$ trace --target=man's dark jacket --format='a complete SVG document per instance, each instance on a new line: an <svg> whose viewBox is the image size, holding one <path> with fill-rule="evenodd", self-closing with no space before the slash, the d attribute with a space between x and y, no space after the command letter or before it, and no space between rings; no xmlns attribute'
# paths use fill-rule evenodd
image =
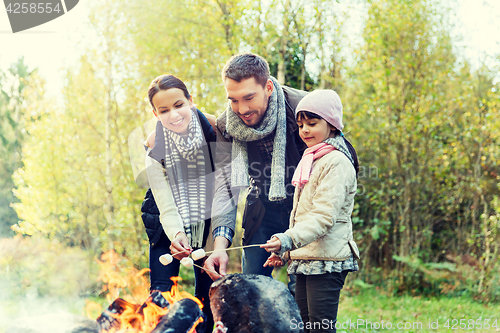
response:
<svg viewBox="0 0 500 333"><path fill-rule="evenodd" d="M249 170L249 174L254 180L260 194L257 201L253 191L249 191L247 198L242 224L245 229L244 240L248 241L259 226L264 213L262 202L270 209L282 209L281 204L270 202L267 196L269 192L270 182L270 172L263 173L264 162L256 141L247 143ZM293 203L293 192L291 181L295 168L300 160L304 151L307 147L300 137L295 116L295 109L299 101L308 93L286 86L282 86L285 98L286 110L286 121L285 184L287 197L284 209L291 211ZM216 170L229 170L228 166L231 160L231 143L233 139L226 131L226 110L217 119L217 156ZM217 196L225 196L228 192L230 180L229 172L218 174L216 181L216 192L214 196L214 204L218 204ZM229 226L234 232L235 228L234 214L218 215L212 219L212 229L222 226Z"/></svg>

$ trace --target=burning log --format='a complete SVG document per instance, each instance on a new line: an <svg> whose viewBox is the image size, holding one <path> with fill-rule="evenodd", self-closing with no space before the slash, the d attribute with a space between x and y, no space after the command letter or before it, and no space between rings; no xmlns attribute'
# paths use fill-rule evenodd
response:
<svg viewBox="0 0 500 333"><path fill-rule="evenodd" d="M250 274L230 274L214 282L210 289L210 296L211 308L215 322L221 322L229 332L248 333L258 332L267 333L278 333L301 332L293 322L301 322L300 312L294 299L286 286L281 282L265 276Z"/></svg>
<svg viewBox="0 0 500 333"><path fill-rule="evenodd" d="M110 331L111 329L118 330L121 328L121 322L120 317L136 313L140 307L137 305L128 302L120 298L118 298L97 318L97 322L100 328L100 331ZM131 327L137 328L136 320L135 318L131 320Z"/></svg>
<svg viewBox="0 0 500 333"><path fill-rule="evenodd" d="M103 333L119 332L156 333L171 333L169 332L191 333L195 332L195 326L198 331L204 328L204 324L205 318L202 310L203 305L197 298L184 291L179 291L177 283L180 279L179 277L173 277L174 285L168 292L153 291L142 305L132 304L120 298L116 299L97 319L98 332Z"/></svg>
<svg viewBox="0 0 500 333"><path fill-rule="evenodd" d="M155 328L151 333L187 333L192 332L195 326L198 332L203 332L205 329L204 321L205 321L204 315L197 303L191 299L187 298L177 302L172 305L168 314L163 317Z"/></svg>
<svg viewBox="0 0 500 333"><path fill-rule="evenodd" d="M165 299L160 291L156 290L157 291L152 292L150 296L150 299L152 303L162 308L168 308L170 307L170 303Z"/></svg>

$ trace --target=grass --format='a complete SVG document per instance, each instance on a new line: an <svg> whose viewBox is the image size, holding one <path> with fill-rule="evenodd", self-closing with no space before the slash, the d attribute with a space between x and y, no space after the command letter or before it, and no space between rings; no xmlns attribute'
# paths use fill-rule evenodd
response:
<svg viewBox="0 0 500 333"><path fill-rule="evenodd" d="M389 330L393 332L451 332L467 330L469 332L500 332L500 304L481 304L468 297L452 298L445 297L431 298L405 295L401 296L393 296L386 293L381 289L375 288L360 291L347 287L341 294L338 318L338 326L344 324L345 329L341 328L337 332L371 332ZM483 328L487 322L490 328ZM360 325L349 326L352 322ZM382 320L385 324L382 329ZM392 325L392 329L387 328Z"/></svg>
<svg viewBox="0 0 500 333"><path fill-rule="evenodd" d="M394 296L378 287L362 288L351 279L348 284L341 293L337 327L339 333L350 332L377 332L381 331L400 332L454 332L458 331L479 332L500 332L500 304L481 304L468 297L438 297L430 298L408 295ZM26 304L26 298L11 299L3 304L3 317L18 317L20 311ZM181 289L193 293L194 275L192 269L181 268L181 275L184 279L180 283ZM67 304L67 308L59 303L58 308L65 307L70 312L77 314L83 314L84 302ZM287 281L286 270L281 268L275 272L275 278L283 282ZM103 304L103 310L107 305L105 299L91 299ZM488 318L490 327L478 329L479 322L484 326ZM460 319L466 328L460 329ZM0 333L3 333L5 328L0 325ZM448 327L444 326L448 320Z"/></svg>
<svg viewBox="0 0 500 333"><path fill-rule="evenodd" d="M500 303L481 304L468 297L421 297L412 295L394 296L382 288L378 288L356 281L356 274L347 277L347 284L341 294L338 318L338 332L375 332L388 330L394 332L452 332L466 330L472 332L500 332ZM52 249L53 244L47 244L40 241L33 246L32 240L10 239L2 241L4 251L0 261L0 333L4 333L9 323L16 318L62 311L81 315L85 314L85 301L92 301L101 305L101 309L93 311L91 317L95 318L109 305L107 300L98 296L82 298L64 298L68 290L80 292L81 284L76 284L75 273L79 277L89 275L85 269L74 270L85 264L77 265L72 252L68 252L68 260L61 261L61 250L44 251L57 257L57 261L51 256L45 261L69 268L63 275L58 267L43 264L42 248L46 247ZM194 295L194 271L181 266L180 275L183 279L179 284L181 289ZM241 251L229 251L230 261L228 273L241 272ZM288 282L285 268L274 271L275 278L283 282ZM489 328L478 328L479 324L484 325L489 318ZM237 229L236 241L241 239L241 229ZM460 329L460 319L464 325L465 329ZM389 322L393 329L387 329ZM38 290L46 293L39 295ZM240 245L235 242L234 246Z"/></svg>
<svg viewBox="0 0 500 333"><path fill-rule="evenodd" d="M338 333L353 332L379 332L383 331L398 332L455 332L459 331L476 332L500 332L500 303L483 304L478 302L467 296L459 297L425 297L410 295L395 296L379 287L365 287L370 285L355 282L354 276L349 276L347 283L340 296L337 329ZM283 282L287 282L286 270L282 268L274 272L274 277ZM489 324L489 328L484 327Z"/></svg>

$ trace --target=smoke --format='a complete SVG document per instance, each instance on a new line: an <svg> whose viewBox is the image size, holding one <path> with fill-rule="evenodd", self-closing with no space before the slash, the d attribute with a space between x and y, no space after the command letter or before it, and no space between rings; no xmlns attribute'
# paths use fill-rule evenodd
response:
<svg viewBox="0 0 500 333"><path fill-rule="evenodd" d="M63 326L70 327L71 322L83 316L85 301L80 295L84 293L95 279L90 273L86 255L82 250L75 248L68 248L56 242L41 238L16 236L17 237L0 239L0 333L15 332L62 332Z"/></svg>
<svg viewBox="0 0 500 333"><path fill-rule="evenodd" d="M23 281L12 282L2 276L0 280L0 332L5 333L62 333L71 332L73 327L86 320L83 316L74 314L82 313L85 305L85 299L78 297L59 298L55 297L42 297L39 295L36 287L28 287L23 295L15 294L17 284Z"/></svg>

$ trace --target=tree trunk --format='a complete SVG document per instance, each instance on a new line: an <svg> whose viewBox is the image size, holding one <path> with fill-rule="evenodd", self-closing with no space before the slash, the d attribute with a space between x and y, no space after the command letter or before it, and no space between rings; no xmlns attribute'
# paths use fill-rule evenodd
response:
<svg viewBox="0 0 500 333"><path fill-rule="evenodd" d="M278 63L278 68L277 79L280 84L285 84L286 74L286 67L285 60L287 51L288 35L288 31L290 22L288 16L290 15L289 10L290 12L290 1L286 0L284 5L283 20L283 29L281 39L279 56Z"/></svg>
<svg viewBox="0 0 500 333"><path fill-rule="evenodd" d="M217 3L222 13L222 24L225 34L226 44L229 50L231 55L233 55L235 51L234 46L232 42L232 38L233 34L232 29L230 22L232 16L229 10L228 9L227 3L223 0L221 1L217 1Z"/></svg>
<svg viewBox="0 0 500 333"><path fill-rule="evenodd" d="M301 68L301 83L300 88L301 90L305 90L305 85L306 67L305 69L306 61L307 51L308 43L307 43L304 45L303 60Z"/></svg>
<svg viewBox="0 0 500 333"><path fill-rule="evenodd" d="M107 40L108 46L108 52L105 56L107 57L106 62L106 79L105 110L105 153L105 179L106 201L104 212L105 217L108 226L113 226L115 219L114 209L113 190L112 167L112 154L111 123L111 115L113 107L113 90L112 63L109 44L113 43L108 38ZM112 234L108 234L109 249L114 248ZM108 228L110 231L112 228Z"/></svg>

